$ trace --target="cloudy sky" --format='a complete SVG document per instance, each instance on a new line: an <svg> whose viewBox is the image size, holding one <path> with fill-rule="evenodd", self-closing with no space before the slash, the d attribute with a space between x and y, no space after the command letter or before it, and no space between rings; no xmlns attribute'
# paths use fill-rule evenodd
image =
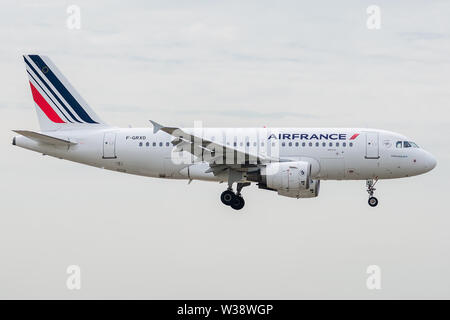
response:
<svg viewBox="0 0 450 320"><path fill-rule="evenodd" d="M246 1L20 1L2 1L0 16L0 88L0 170L2 181L0 185L0 298L289 298L450 298L450 221L446 199L450 169L448 148L450 87L450 3L446 1L345 1ZM401 132L435 155L439 166L427 175L378 183L379 207L368 208L364 182L323 182L319 198L299 200L281 197L254 187L244 189L246 208L236 215L218 199L225 186L203 182L168 181L119 174L47 157L11 146L12 129L39 129L21 56L25 53L47 54L103 119L117 126L148 127L150 118L167 125L188 126L201 119L204 126L245 127L275 126L280 127L371 127ZM366 267L377 264L382 270L382 289L374 291L366 289ZM68 291L66 267L79 264L82 274L82 290ZM366 8L373 3L381 8L381 30L368 30ZM81 9L81 30L67 29L68 6L75 4Z"/></svg>

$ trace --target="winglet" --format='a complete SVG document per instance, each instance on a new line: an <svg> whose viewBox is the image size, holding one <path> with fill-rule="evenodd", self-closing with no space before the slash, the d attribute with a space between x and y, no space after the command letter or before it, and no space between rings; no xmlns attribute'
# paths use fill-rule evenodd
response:
<svg viewBox="0 0 450 320"><path fill-rule="evenodd" d="M164 127L165 126L163 126L160 124L152 120L148 120L152 123L153 127L153 133L157 133L160 129Z"/></svg>

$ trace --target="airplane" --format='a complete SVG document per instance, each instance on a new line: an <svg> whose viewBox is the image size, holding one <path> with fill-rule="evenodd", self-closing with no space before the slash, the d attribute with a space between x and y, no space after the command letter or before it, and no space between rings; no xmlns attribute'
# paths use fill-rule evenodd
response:
<svg viewBox="0 0 450 320"><path fill-rule="evenodd" d="M190 128L168 127L151 120L153 128L121 128L108 125L97 115L56 67L48 57L40 55L23 55L41 131L14 130L13 145L54 157L119 172L158 178L196 180L227 183L228 187L220 196L222 203L236 210L242 209L245 204L241 189L254 183L261 189L277 192L281 196L296 198L313 198L319 196L320 180L365 180L369 197L368 204L372 207L378 206L378 199L374 196L375 186L378 180L411 177L428 172L436 166L436 158L404 135L384 130L361 128L204 128L197 126ZM236 191L232 190L236 183Z"/></svg>

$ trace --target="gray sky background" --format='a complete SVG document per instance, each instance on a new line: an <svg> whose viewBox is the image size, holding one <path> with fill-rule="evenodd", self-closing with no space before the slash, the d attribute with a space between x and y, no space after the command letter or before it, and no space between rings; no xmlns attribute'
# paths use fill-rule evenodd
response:
<svg viewBox="0 0 450 320"><path fill-rule="evenodd" d="M450 1L282 1L29 1L1 1L0 24L0 127L0 199L0 298L318 298L450 298L450 218L447 207L447 184L450 172L448 147L450 86ZM303 127L318 126L372 127L404 133L438 158L438 167L424 176L379 182L376 194L381 203L376 209L368 208L364 182L323 182L319 198L295 200L253 187L243 189L247 205L238 215L220 203L219 196L225 185L202 182L169 181L119 174L47 157L11 146L12 129L39 129L22 58L23 53L38 53L48 55L102 118L113 125L149 126L148 118L169 125L191 126L198 119L206 126L257 126ZM78 264L82 271L82 288L78 292L66 289L67 265ZM366 267L373 264L382 268L382 291L366 289ZM67 6L73 3L81 7L81 31L66 29ZM368 30L366 8L373 3L381 7L381 30Z"/></svg>

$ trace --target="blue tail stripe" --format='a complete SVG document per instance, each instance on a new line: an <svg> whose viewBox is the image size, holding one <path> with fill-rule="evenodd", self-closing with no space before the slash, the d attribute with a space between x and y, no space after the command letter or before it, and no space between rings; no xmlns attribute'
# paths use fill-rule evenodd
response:
<svg viewBox="0 0 450 320"><path fill-rule="evenodd" d="M78 116L83 120L88 123L92 123L96 124L97 122L94 121L71 94L56 76L53 72L38 55L31 55L29 56L38 67L38 68L42 70L46 67L46 72L44 72L44 76L48 79L61 95L69 104Z"/></svg>
<svg viewBox="0 0 450 320"><path fill-rule="evenodd" d="M61 110L58 106L53 100L50 96L42 87L39 83L27 69L27 72L30 76L41 89L47 96L52 102L60 112L66 119L68 122L72 123L72 122Z"/></svg>
<svg viewBox="0 0 450 320"><path fill-rule="evenodd" d="M46 82L39 74L35 69L27 60L24 55L24 60L29 67L31 68L35 75L36 75L56 99L66 111L75 122L81 123L81 121L77 120L71 112L59 98Z"/></svg>

